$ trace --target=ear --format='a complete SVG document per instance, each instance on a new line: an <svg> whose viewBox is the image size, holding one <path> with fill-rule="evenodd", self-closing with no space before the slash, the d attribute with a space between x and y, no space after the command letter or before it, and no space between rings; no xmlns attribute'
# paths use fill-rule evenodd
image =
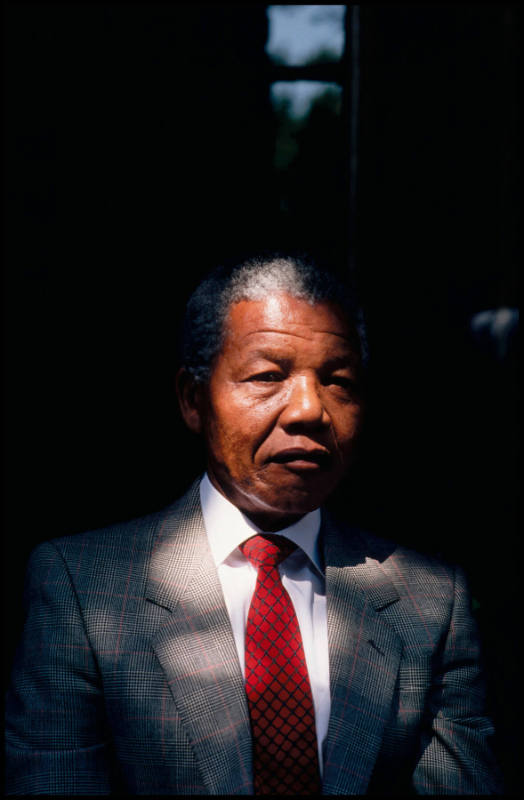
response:
<svg viewBox="0 0 524 800"><path fill-rule="evenodd" d="M192 375L183 367L178 372L176 378L176 388L179 405L182 416L188 428L193 432L198 434L202 432L204 419L204 393L205 389L204 385L196 381Z"/></svg>

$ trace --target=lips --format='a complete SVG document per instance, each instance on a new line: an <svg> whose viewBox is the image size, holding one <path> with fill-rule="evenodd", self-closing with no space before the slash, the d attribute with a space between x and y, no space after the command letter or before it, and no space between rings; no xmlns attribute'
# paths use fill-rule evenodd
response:
<svg viewBox="0 0 524 800"><path fill-rule="evenodd" d="M272 456L271 461L288 466L292 469L296 469L302 471L314 470L327 467L332 459L329 451L322 449L289 448L278 452Z"/></svg>

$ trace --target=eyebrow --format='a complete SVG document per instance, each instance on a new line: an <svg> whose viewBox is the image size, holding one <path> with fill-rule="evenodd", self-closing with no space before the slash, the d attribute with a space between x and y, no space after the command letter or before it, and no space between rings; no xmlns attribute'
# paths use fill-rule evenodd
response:
<svg viewBox="0 0 524 800"><path fill-rule="evenodd" d="M262 329L253 331L247 334L246 337L257 335L261 333L275 333L285 335L290 335L295 336L299 338L307 338L297 333L291 333L287 330L281 330L270 328L272 329ZM321 333L325 333L334 336L348 342L352 341L351 340L351 336L347 336L343 334L328 330L319 329L315 332Z"/></svg>
<svg viewBox="0 0 524 800"><path fill-rule="evenodd" d="M283 364L292 360L292 356L286 355L282 352L279 352L280 348L276 346L269 348L259 348L249 353L247 357L249 361L261 359ZM359 361L359 354L352 349L349 349L347 354L334 356L325 360L323 368L331 370L355 366Z"/></svg>
<svg viewBox="0 0 524 800"><path fill-rule="evenodd" d="M352 366L359 361L359 354L352 349L350 349L347 355L341 356L335 356L331 358L326 360L325 366L333 370L344 367L348 366Z"/></svg>
<svg viewBox="0 0 524 800"><path fill-rule="evenodd" d="M280 348L278 346L270 348L261 348L251 351L247 354L247 358L251 360L260 359L276 361L287 361L291 360L291 357L283 354L284 348Z"/></svg>

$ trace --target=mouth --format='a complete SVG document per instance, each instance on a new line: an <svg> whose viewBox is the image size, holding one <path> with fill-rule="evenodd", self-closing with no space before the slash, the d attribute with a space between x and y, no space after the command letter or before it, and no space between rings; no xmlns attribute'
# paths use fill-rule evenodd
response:
<svg viewBox="0 0 524 800"><path fill-rule="evenodd" d="M306 472L311 471L315 471L327 468L331 462L331 455L328 450L318 449L290 448L278 452L270 459L275 463L284 465L294 471Z"/></svg>

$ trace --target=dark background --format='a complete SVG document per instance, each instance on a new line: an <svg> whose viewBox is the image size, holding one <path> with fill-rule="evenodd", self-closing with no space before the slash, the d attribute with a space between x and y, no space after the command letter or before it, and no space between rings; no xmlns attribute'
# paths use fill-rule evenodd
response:
<svg viewBox="0 0 524 800"><path fill-rule="evenodd" d="M490 704L499 729L498 744L510 794L516 792L518 695L517 658L520 547L516 521L517 471L517 336L511 336L502 349L488 332L474 337L469 322L478 311L517 306L517 284L520 159L519 90L520 14L515 5L363 6L348 16L352 47L345 63L344 109L339 118L317 109L301 136L298 157L285 175L274 168L278 122L268 99L272 72L264 51L267 33L265 6L188 6L166 3L5 3L4 8L4 120L5 166L4 259L5 491L4 496L7 675L22 620L21 597L26 558L37 542L141 514L172 501L200 470L200 447L180 425L174 394L177 329L188 292L211 265L263 247L301 247L317 254L358 285L368 325L370 356L370 405L360 468L343 489L356 517L376 532L461 563L469 576L484 640L491 685Z"/></svg>

